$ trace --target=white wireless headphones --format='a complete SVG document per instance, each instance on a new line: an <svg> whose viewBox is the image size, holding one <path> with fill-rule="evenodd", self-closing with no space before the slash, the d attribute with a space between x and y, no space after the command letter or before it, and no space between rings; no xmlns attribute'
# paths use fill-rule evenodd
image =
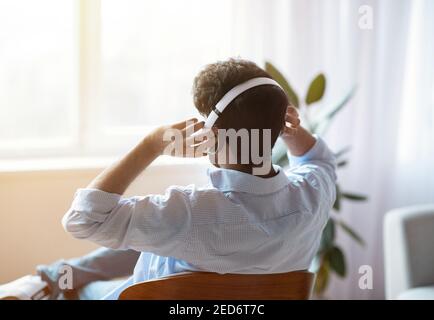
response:
<svg viewBox="0 0 434 320"><path fill-rule="evenodd" d="M226 107L238 96L242 93L254 87L264 85L273 85L277 86L283 90L279 84L274 80L270 78L262 77L258 77L249 80L238 85L233 88L225 94L215 106L208 116L203 127L207 128L211 128L215 123Z"/></svg>

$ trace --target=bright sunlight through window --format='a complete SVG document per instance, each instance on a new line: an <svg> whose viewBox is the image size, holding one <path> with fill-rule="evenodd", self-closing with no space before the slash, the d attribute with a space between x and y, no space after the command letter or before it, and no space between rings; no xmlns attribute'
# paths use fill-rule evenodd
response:
<svg viewBox="0 0 434 320"><path fill-rule="evenodd" d="M193 105L191 91L193 78L203 65L231 55L232 13L233 1L187 0L180 1L106 0L37 0L0 0L0 84L3 89L0 93L0 152L2 157L62 155L117 154L123 149L123 145L136 141L147 129L158 124L181 120L185 117L197 114Z"/></svg>
<svg viewBox="0 0 434 320"><path fill-rule="evenodd" d="M74 126L77 109L77 92L76 88L77 60L77 48L74 0L40 0L36 1L22 0L0 0L0 88L0 149L12 149L18 152L23 148L41 148L49 146L59 146L70 142L74 134Z"/></svg>

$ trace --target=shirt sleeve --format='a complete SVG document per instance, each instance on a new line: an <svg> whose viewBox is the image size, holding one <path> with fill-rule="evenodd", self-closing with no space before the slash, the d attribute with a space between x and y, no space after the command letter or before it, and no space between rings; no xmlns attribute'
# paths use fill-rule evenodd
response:
<svg viewBox="0 0 434 320"><path fill-rule="evenodd" d="M131 249L152 252L159 255L168 256L176 252L190 228L191 215L190 200L190 192L176 187L171 187L162 195L152 195L141 197L121 198L119 194L114 194L95 189L79 189L76 193L71 207L62 219L62 223L66 231L76 238L90 240L102 246L115 249Z"/></svg>
<svg viewBox="0 0 434 320"><path fill-rule="evenodd" d="M331 208L336 198L336 160L334 155L323 140L314 134L316 141L313 147L302 156L293 156L288 152L290 168L287 172L288 177L291 182L291 186L301 192L306 204L317 208L327 208L327 212Z"/></svg>

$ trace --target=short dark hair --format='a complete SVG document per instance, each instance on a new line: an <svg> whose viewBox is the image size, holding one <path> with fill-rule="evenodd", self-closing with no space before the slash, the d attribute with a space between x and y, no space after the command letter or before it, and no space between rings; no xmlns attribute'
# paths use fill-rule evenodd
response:
<svg viewBox="0 0 434 320"><path fill-rule="evenodd" d="M233 129L238 130L242 128L251 129L271 129L272 146L275 143L285 122L285 113L289 102L286 95L278 86L264 85L249 89L241 94L228 105L216 122L215 126L220 129ZM272 78L267 72L259 67L251 61L231 58L231 59L210 64L200 71L194 80L193 91L194 103L198 111L204 116L208 116L212 109L218 102L229 90L238 85L253 78L260 77Z"/></svg>

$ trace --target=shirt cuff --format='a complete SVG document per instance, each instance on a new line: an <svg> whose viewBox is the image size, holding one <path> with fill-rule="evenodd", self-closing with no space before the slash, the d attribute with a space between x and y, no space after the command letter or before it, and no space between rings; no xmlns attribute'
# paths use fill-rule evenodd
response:
<svg viewBox="0 0 434 320"><path fill-rule="evenodd" d="M290 166L293 167L301 165L307 163L311 161L320 160L330 160L334 159L334 154L330 151L325 143L318 135L315 134L313 135L316 140L315 144L306 153L301 156L293 156L288 151L288 157Z"/></svg>
<svg viewBox="0 0 434 320"><path fill-rule="evenodd" d="M75 194L75 197L72 204L71 209L75 211L90 213L99 213L106 214L111 212L117 205L121 199L121 195L107 192L101 190L95 189L83 188L85 189L78 189Z"/></svg>

